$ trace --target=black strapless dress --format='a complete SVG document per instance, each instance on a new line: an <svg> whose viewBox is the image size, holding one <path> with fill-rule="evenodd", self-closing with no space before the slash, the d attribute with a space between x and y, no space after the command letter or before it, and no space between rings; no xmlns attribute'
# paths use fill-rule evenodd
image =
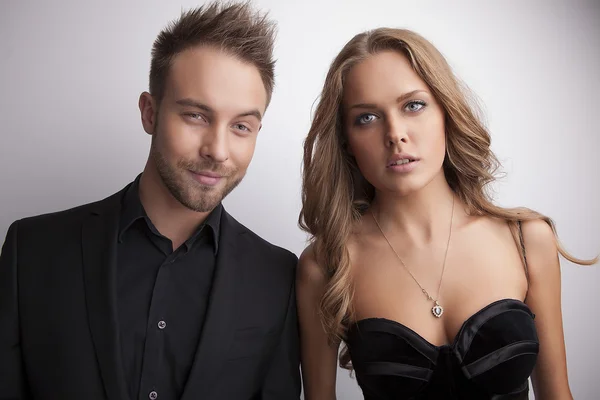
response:
<svg viewBox="0 0 600 400"><path fill-rule="evenodd" d="M533 312L523 302L511 299L503 299L486 306L464 322L453 343L442 346L434 346L411 329L395 321L381 318L370 318L357 321L347 332L347 343L357 380L366 400L433 399L474 399L483 400L528 399L528 380L536 363L539 347Z"/></svg>

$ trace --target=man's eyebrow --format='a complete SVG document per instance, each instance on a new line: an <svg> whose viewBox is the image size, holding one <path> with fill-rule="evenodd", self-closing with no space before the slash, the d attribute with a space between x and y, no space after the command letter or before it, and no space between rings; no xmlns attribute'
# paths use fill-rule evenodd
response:
<svg viewBox="0 0 600 400"><path fill-rule="evenodd" d="M189 98L185 98L176 101L176 103L180 105L192 107L211 113L215 112L212 108L204 104ZM235 117L238 118L248 116L253 116L260 121L262 120L262 116L261 112L257 109L253 109L239 114Z"/></svg>
<svg viewBox="0 0 600 400"><path fill-rule="evenodd" d="M185 106L194 107L211 113L214 111L209 106L188 98L184 98L176 101L177 104Z"/></svg>

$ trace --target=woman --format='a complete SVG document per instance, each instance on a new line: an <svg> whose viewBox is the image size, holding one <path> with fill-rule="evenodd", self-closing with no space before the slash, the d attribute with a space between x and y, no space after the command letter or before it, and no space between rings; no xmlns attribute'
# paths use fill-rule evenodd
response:
<svg viewBox="0 0 600 400"><path fill-rule="evenodd" d="M345 46L330 67L304 150L303 205L299 224L312 235L312 243L301 255L297 279L297 295L301 332L305 400L335 399L336 361L340 342L346 344L339 359L342 366L354 370L365 399L525 399L528 395L528 379L531 374L537 399L571 398L567 375L560 300L560 273L558 253L574 263L591 264L597 260L577 260L559 245L552 220L530 209L505 209L492 204L485 188L492 180L498 163L490 148L490 137L442 55L428 41L411 31L383 28L357 35Z"/></svg>

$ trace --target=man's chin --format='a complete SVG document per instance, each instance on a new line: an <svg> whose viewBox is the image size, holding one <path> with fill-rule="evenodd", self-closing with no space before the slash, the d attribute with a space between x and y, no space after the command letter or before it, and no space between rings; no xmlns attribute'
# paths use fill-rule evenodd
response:
<svg viewBox="0 0 600 400"><path fill-rule="evenodd" d="M195 181L186 188L189 189L183 192L183 198L179 200L184 206L191 210L198 212L206 212L211 211L220 204L225 197L241 182L241 179L237 180L230 180L233 178L229 177L223 179L215 185L205 185Z"/></svg>
<svg viewBox="0 0 600 400"><path fill-rule="evenodd" d="M203 191L185 199L186 201L181 203L189 209L198 212L208 212L213 210L222 200L222 191L211 191L210 194L206 191Z"/></svg>

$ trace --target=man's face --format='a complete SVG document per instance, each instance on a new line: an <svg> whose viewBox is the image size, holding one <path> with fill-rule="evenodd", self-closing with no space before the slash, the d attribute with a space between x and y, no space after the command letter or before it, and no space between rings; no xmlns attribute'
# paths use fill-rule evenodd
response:
<svg viewBox="0 0 600 400"><path fill-rule="evenodd" d="M161 101L155 119L150 158L164 184L175 198L186 207L197 212L206 212L211 210L241 182L252 159L257 136L267 104L267 93L257 67L213 47L197 47L178 54L173 60L165 85L164 95Z"/></svg>

